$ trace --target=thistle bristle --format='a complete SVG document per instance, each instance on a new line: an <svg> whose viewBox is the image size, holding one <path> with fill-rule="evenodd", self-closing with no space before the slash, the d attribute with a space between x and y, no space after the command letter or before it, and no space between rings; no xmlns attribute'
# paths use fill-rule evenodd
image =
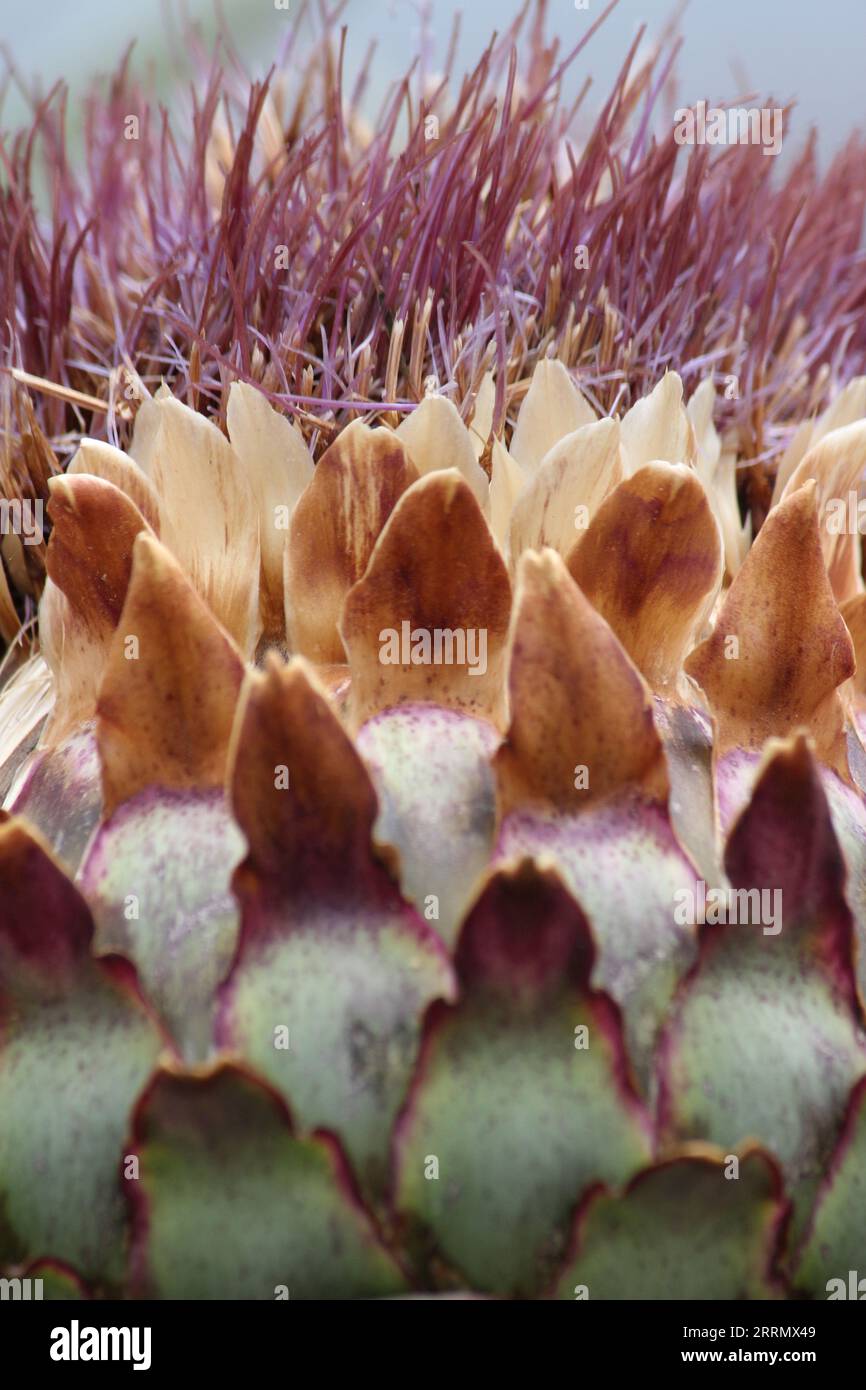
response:
<svg viewBox="0 0 866 1390"><path fill-rule="evenodd" d="M496 371L495 429L501 433L539 357L555 355L579 374L582 388L601 410L625 409L671 367L691 390L704 375L737 376L738 392L721 407L742 459L772 465L794 425L817 409L866 362L866 259L860 247L864 207L863 142L853 137L821 174L812 139L778 180L758 145L681 153L661 112L677 43L667 38L638 63L636 39L608 97L577 148L580 106L564 96L563 79L578 67L588 35L564 58L545 40L540 11L528 6L460 83L451 56L439 87L425 92L412 69L394 86L368 130L359 107L365 69L350 100L343 95L340 55L325 35L305 40L306 6L294 25L280 66L250 88L190 43L201 76L190 91L191 120L170 116L148 100L127 56L106 88L92 87L85 104L85 170L68 157L63 87L34 105L32 126L3 138L5 187L0 198L0 253L5 269L0 335L6 364L55 385L33 393L40 426L63 457L83 431L125 442L129 397L153 391L163 379L179 398L224 419L226 388L235 377L257 383L321 447L351 418L399 417L417 403L430 376L467 416L486 368ZM298 98L289 98L289 75L304 73ZM578 246L591 248L587 266L576 265ZM6 467L18 440L6 435Z"/></svg>

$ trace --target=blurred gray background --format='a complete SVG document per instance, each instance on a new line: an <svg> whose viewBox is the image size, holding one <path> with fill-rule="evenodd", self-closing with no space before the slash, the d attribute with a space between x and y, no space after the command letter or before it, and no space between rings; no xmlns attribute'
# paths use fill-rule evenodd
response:
<svg viewBox="0 0 866 1390"><path fill-rule="evenodd" d="M574 87L590 73L595 81L587 109L601 104L639 24L646 22L650 34L659 35L676 10L682 10L680 29L685 41L676 67L678 100L687 105L703 96L712 102L751 94L798 102L789 132L798 146L813 123L819 127L820 149L824 162L852 129L866 123L866 0L691 0L683 6L671 0L620 0L619 6L591 40L571 77ZM75 94L94 73L109 72L130 40L136 39L136 62L143 73L152 70L154 85L163 95L172 82L170 56L172 45L164 0L41 0L0 0L0 37L24 76L40 78L45 88L62 76ZM378 99L409 59L423 24L431 47L431 69L444 55L456 10L464 14L459 55L463 66L476 59L494 28L502 30L519 8L514 0L348 0L343 17L349 28L348 69L356 70L371 40L378 42L371 96ZM221 0L222 10L254 75L266 69L274 56L288 16L270 0ZM564 53L604 8L602 0L589 0L589 11L577 11L574 0L548 0L548 32L558 35ZM1 124L6 129L25 119L26 104L13 85L5 94ZM214 0L185 0L184 8L212 35L216 28Z"/></svg>

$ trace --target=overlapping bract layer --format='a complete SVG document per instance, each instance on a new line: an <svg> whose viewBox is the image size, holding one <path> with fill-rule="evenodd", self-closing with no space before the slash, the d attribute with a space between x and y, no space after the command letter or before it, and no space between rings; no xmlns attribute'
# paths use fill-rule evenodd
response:
<svg viewBox="0 0 866 1390"><path fill-rule="evenodd" d="M825 542L818 503L860 468L860 428L831 433L804 457L741 567L730 564L723 497L701 472L698 437L672 376L622 421L594 421L561 367L542 365L510 445L495 441L488 475L450 414L429 403L412 430L347 429L310 476L285 423L244 388L229 413L231 441L163 395L148 406L131 459L85 444L75 470L54 486L44 614L55 701L40 748L16 769L0 834L0 1263L58 1262L57 1286L185 1297L362 1296L471 1286L485 1292L573 1297L818 1295L846 1269L866 1215L857 1159L863 1122L866 1033L854 969L866 956L866 840L854 657L859 635L859 541ZM700 886L729 894L782 894L781 929L675 911ZM466 639L438 664L417 633Z"/></svg>

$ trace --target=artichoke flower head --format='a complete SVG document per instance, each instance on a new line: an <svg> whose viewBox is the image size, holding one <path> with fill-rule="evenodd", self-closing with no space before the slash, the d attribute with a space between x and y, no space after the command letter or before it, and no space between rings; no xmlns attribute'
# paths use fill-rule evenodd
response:
<svg viewBox="0 0 866 1390"><path fill-rule="evenodd" d="M210 73L185 147L144 119L139 149L93 143L95 186L63 191L78 238L55 317L35 310L42 243L63 251L58 226L0 201L0 247L15 266L19 314L10 318L5 495L45 502L45 539L0 548L0 796L0 1268L43 1271L51 1292L181 1298L365 1297L454 1291L573 1298L818 1296L866 1242L866 590L856 515L866 476L866 339L846 308L866 292L847 152L822 181L807 158L772 186L756 149L679 166L672 134L651 140L638 115L661 52L624 71L590 138L575 147L550 50L522 20L489 50L463 94L431 86L396 154L397 97L374 128L339 106L338 82L324 48L299 89L298 55L264 87ZM711 232L751 199L781 225L799 197L809 212L782 243L738 259ZM126 68L100 110L105 121L143 99ZM91 203L114 238L104 245L81 216ZM29 174L20 151L10 168L21 202ZM810 254L835 272L803 278ZM833 366L811 370L828 341Z"/></svg>

